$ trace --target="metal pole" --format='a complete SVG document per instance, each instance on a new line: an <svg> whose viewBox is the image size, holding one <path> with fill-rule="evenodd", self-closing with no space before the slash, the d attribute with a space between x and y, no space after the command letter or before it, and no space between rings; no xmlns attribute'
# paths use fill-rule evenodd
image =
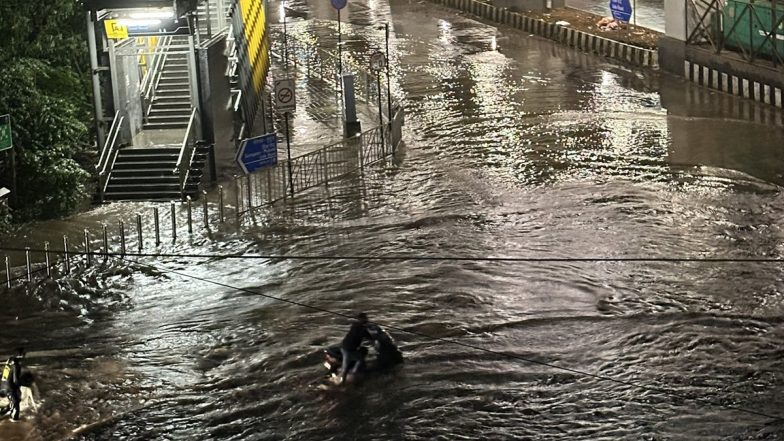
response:
<svg viewBox="0 0 784 441"><path fill-rule="evenodd" d="M393 118L392 111L391 88L390 75L390 64L389 41L389 24L388 21L385 25L385 38L386 60L387 91L388 118L391 125L391 123Z"/></svg>
<svg viewBox="0 0 784 441"><path fill-rule="evenodd" d="M154 207L154 218L155 240L155 245L156 247L160 246L160 230L159 215L159 211L158 207Z"/></svg>
<svg viewBox="0 0 784 441"><path fill-rule="evenodd" d="M224 197L222 184L218 186L219 194L219 221L220 223L224 223Z"/></svg>
<svg viewBox="0 0 784 441"><path fill-rule="evenodd" d="M382 107L381 100L380 77L380 72L376 72L377 82L377 92L378 90L377 99L378 104L379 126L381 136L382 158L386 156L385 149L384 127L383 120Z"/></svg>
<svg viewBox="0 0 784 441"><path fill-rule="evenodd" d="M45 262L46 266L47 278L51 276L50 253L50 244L47 240L44 244L45 256Z"/></svg>
<svg viewBox="0 0 784 441"><path fill-rule="evenodd" d="M192 229L192 198L189 196L187 196L187 213L188 233L192 234L193 230Z"/></svg>
<svg viewBox="0 0 784 441"><path fill-rule="evenodd" d="M203 216L204 228L208 230L209 232L208 211L208 207L207 194L206 190L202 190L203 204Z"/></svg>
<svg viewBox="0 0 784 441"><path fill-rule="evenodd" d="M285 112L286 137L288 161L287 161L289 177L289 181L291 196L294 197L294 189L292 169L292 164L290 143L289 122L289 112Z"/></svg>
<svg viewBox="0 0 784 441"><path fill-rule="evenodd" d="M5 260L6 280L6 284L7 288L11 288L11 277L10 268L9 257L5 256L4 260Z"/></svg>
<svg viewBox="0 0 784 441"><path fill-rule="evenodd" d="M68 238L64 234L63 239L63 243L64 257L66 274L70 274L70 264L68 248Z"/></svg>
<svg viewBox="0 0 784 441"><path fill-rule="evenodd" d="M247 175L247 206L248 210L252 209L252 182L251 175Z"/></svg>
<svg viewBox="0 0 784 441"><path fill-rule="evenodd" d="M338 78L342 75L342 45L341 26L340 9L337 10L338 26L338 63L339 67ZM343 87L340 84L339 87Z"/></svg>
<svg viewBox="0 0 784 441"><path fill-rule="evenodd" d="M107 227L104 223L104 225L102 225L103 241L103 249L104 261L108 259L109 247L108 242L108 238Z"/></svg>
<svg viewBox="0 0 784 441"><path fill-rule="evenodd" d="M172 243L176 242L177 237L176 228L176 217L175 202L171 201L171 216L172 238Z"/></svg>
<svg viewBox="0 0 784 441"><path fill-rule="evenodd" d="M26 266L27 276L26 281L31 283L32 277L31 265L30 258L30 249L31 248L27 247L25 248Z"/></svg>
<svg viewBox="0 0 784 441"><path fill-rule="evenodd" d="M102 125L103 121L103 109L101 101L101 84L99 72L100 72L98 61L96 35L95 25L92 19L92 12L86 12L87 24L87 34L90 58L91 75L94 105L96 133L99 147L103 147L105 143L105 136Z"/></svg>
<svg viewBox="0 0 784 441"><path fill-rule="evenodd" d="M120 240L121 252L121 258L125 258L124 257L126 253L126 242L124 228L124 223L123 221L119 221Z"/></svg>
<svg viewBox="0 0 784 441"><path fill-rule="evenodd" d="M90 237L89 230L85 229L84 232L84 242L85 254L88 267L92 265L92 257L90 247Z"/></svg>
<svg viewBox="0 0 784 441"><path fill-rule="evenodd" d="M235 175L234 177L235 187L235 211L236 223L239 228L240 224L240 213L241 209L240 202L241 202L240 198L241 186L239 177Z"/></svg>
<svg viewBox="0 0 784 441"><path fill-rule="evenodd" d="M287 21L286 17L285 4L280 5L283 9L283 14L284 36L284 54L286 70L288 73L289 65L288 41L287 32Z"/></svg>
<svg viewBox="0 0 784 441"><path fill-rule="evenodd" d="M137 222L137 226L138 246L138 250L140 254L143 249L143 243L142 226L142 222L141 215L137 214L136 220Z"/></svg>

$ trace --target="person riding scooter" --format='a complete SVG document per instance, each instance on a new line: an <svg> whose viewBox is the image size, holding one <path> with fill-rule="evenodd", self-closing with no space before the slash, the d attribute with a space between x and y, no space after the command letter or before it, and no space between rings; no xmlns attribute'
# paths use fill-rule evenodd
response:
<svg viewBox="0 0 784 441"><path fill-rule="evenodd" d="M24 356L24 351L20 348L17 355L8 359L2 371L2 375L0 378L0 397L4 397L8 399L9 403L8 407L0 410L0 416L10 412L11 421L19 421L20 415L21 397L22 399L21 389L23 382L21 360Z"/></svg>

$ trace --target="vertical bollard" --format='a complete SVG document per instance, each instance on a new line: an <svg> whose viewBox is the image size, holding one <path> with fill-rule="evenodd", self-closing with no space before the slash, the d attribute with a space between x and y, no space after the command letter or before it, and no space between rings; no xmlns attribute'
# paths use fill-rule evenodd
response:
<svg viewBox="0 0 784 441"><path fill-rule="evenodd" d="M143 249L143 243L142 226L142 222L141 215L137 213L136 220L137 225L138 249L140 254Z"/></svg>
<svg viewBox="0 0 784 441"><path fill-rule="evenodd" d="M84 231L84 245L87 264L89 266L93 265L92 264L92 258L90 246L90 236L89 232L86 228Z"/></svg>
<svg viewBox="0 0 784 441"><path fill-rule="evenodd" d="M159 215L159 211L158 207L154 207L154 217L155 239L155 245L156 247L160 246L160 232Z"/></svg>
<svg viewBox="0 0 784 441"><path fill-rule="evenodd" d="M170 207L171 215L172 238L172 243L176 242L177 237L176 228L176 214L175 203L173 200Z"/></svg>
<svg viewBox="0 0 784 441"><path fill-rule="evenodd" d="M6 255L4 259L5 263L6 279L6 284L7 288L11 288L11 277L10 268L9 257L7 256Z"/></svg>
<svg viewBox="0 0 784 441"><path fill-rule="evenodd" d="M103 252L104 260L105 262L108 258L109 252L109 247L108 236L107 227L104 223L104 225L102 225L103 243Z"/></svg>
<svg viewBox="0 0 784 441"><path fill-rule="evenodd" d="M208 230L209 231L208 211L208 207L207 194L206 190L202 190L203 204L203 216L204 228Z"/></svg>
<svg viewBox="0 0 784 441"><path fill-rule="evenodd" d="M192 234L193 231L192 226L192 200L190 196L187 196L187 214L188 234Z"/></svg>
<svg viewBox="0 0 784 441"><path fill-rule="evenodd" d="M46 240L44 244L45 256L45 262L46 266L47 278L51 276L50 253L50 243Z"/></svg>
<svg viewBox="0 0 784 441"><path fill-rule="evenodd" d="M120 238L120 254L121 258L125 258L126 248L126 244L124 228L124 223L121 219L119 222Z"/></svg>
<svg viewBox="0 0 784 441"><path fill-rule="evenodd" d="M224 200L223 189L222 185L218 185L219 195L219 222L222 223L224 222Z"/></svg>
<svg viewBox="0 0 784 441"><path fill-rule="evenodd" d="M240 178L236 175L234 176L235 186L235 207L236 224L239 229L240 226L240 213L241 209L240 202L240 195L241 187Z"/></svg>
<svg viewBox="0 0 784 441"><path fill-rule="evenodd" d="M64 234L63 239L63 244L64 256L65 268L66 274L70 274L70 264L68 248L68 238Z"/></svg>
<svg viewBox="0 0 784 441"><path fill-rule="evenodd" d="M27 276L26 280L28 283L32 281L32 275L30 257L30 248L26 246L25 250L26 264L26 268Z"/></svg>

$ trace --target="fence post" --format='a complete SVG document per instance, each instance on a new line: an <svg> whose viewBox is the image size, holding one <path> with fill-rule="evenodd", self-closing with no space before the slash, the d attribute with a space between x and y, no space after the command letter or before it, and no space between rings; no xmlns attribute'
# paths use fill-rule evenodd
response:
<svg viewBox="0 0 784 441"><path fill-rule="evenodd" d="M68 248L68 238L64 234L63 239L63 246L64 254L65 268L66 274L70 274L70 264Z"/></svg>
<svg viewBox="0 0 784 441"><path fill-rule="evenodd" d="M209 233L208 211L208 207L207 194L206 190L202 190L203 204L203 217L204 227Z"/></svg>
<svg viewBox="0 0 784 441"><path fill-rule="evenodd" d="M5 255L4 262L5 260L6 280L6 284L7 288L11 288L11 277L10 268L9 257Z"/></svg>
<svg viewBox="0 0 784 441"><path fill-rule="evenodd" d="M158 207L154 207L154 218L155 240L155 246L158 247L160 246L160 232L159 215L159 211Z"/></svg>
<svg viewBox="0 0 784 441"><path fill-rule="evenodd" d="M172 201L170 206L171 216L172 238L172 243L176 242L177 237L176 228L176 216L175 203L176 202Z"/></svg>
<svg viewBox="0 0 784 441"><path fill-rule="evenodd" d="M219 221L220 223L224 223L224 201L223 186L219 184L218 188L219 192Z"/></svg>
<svg viewBox="0 0 784 441"><path fill-rule="evenodd" d="M30 257L30 248L26 246L25 250L26 264L26 272L27 276L26 280L28 283L32 281L32 275Z"/></svg>
<svg viewBox="0 0 784 441"><path fill-rule="evenodd" d="M236 223L239 229L240 225L240 213L241 209L240 202L241 202L240 195L241 187L240 178L234 174L235 192L235 209ZM296 61L296 55L295 58Z"/></svg>
<svg viewBox="0 0 784 441"><path fill-rule="evenodd" d="M141 214L137 214L136 218L137 226L138 248L140 254L143 249L143 242L142 225Z"/></svg>
<svg viewBox="0 0 784 441"><path fill-rule="evenodd" d="M126 244L124 228L124 223L121 219L119 222L120 238L121 254L120 252L121 258L124 258L126 251Z"/></svg>
<svg viewBox="0 0 784 441"><path fill-rule="evenodd" d="M44 242L45 257L45 261L46 267L47 277L51 276L50 255L50 243L47 241Z"/></svg>
<svg viewBox="0 0 784 441"><path fill-rule="evenodd" d="M108 236L107 227L104 223L102 226L103 240L103 249L104 261L108 260L109 251Z"/></svg>
<svg viewBox="0 0 784 441"><path fill-rule="evenodd" d="M187 196L187 213L188 233L192 234L193 230L192 229L192 200L191 196Z"/></svg>
<svg viewBox="0 0 784 441"><path fill-rule="evenodd" d="M251 176L250 174L246 176L247 182L247 209L250 210L253 208L252 199L252 174Z"/></svg>
<svg viewBox="0 0 784 441"><path fill-rule="evenodd" d="M87 264L87 266L91 266L92 264L92 257L90 247L90 236L89 231L88 229L84 229L84 245Z"/></svg>

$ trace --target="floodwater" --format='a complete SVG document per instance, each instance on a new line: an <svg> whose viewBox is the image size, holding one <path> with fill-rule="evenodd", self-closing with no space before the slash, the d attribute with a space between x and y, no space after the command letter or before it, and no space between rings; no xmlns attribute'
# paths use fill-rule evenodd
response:
<svg viewBox="0 0 784 441"><path fill-rule="evenodd" d="M2 440L65 439L81 426L74 439L346 440L783 439L784 282L781 262L709 261L713 259L779 259L784 251L782 229L784 166L782 115L771 108L698 89L680 80L619 66L513 30L493 28L424 2L353 0L342 15L349 48L383 48L383 32L376 27L390 19L394 90L406 106L405 143L393 161L331 186L331 199L318 191L258 215L255 227L229 228L160 246L166 253L321 256L317 259L145 258L75 268L73 276L2 291L0 348L7 352L21 343L30 350L29 364L38 376L43 406L21 423L0 422ZM324 388L320 349L339 340L349 324L341 315L360 310L391 330L407 359L402 367L345 389ZM65 220L29 226L2 245L22 246L70 233L75 242L82 230L150 209L146 204L114 204ZM303 14L291 32L313 32L331 46L332 9L292 2ZM492 257L534 258L520 261L487 260ZM409 256L401 260L365 259L387 256Z"/></svg>

